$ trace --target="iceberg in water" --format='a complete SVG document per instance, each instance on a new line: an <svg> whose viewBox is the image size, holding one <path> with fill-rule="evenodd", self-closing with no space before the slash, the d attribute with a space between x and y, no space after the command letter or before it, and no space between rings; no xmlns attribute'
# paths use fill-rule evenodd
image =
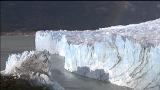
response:
<svg viewBox="0 0 160 90"><path fill-rule="evenodd" d="M46 50L53 54L58 54L65 57L65 69L79 74L88 77L104 81L108 81L114 84L120 85L121 86L125 86L140 90L143 89L147 89L160 90L160 19L156 19L156 20L144 22L145 23L126 25L128 26L114 26L106 28L100 28L99 30L89 31L91 30L79 31L68 31L64 30L54 31L50 30L42 31L37 31L36 33L35 40L36 50L41 51Z"/></svg>
<svg viewBox="0 0 160 90"><path fill-rule="evenodd" d="M24 79L29 81L35 85L45 85L51 89L52 90L64 90L64 88L60 85L52 78L51 74L52 64L50 63L51 61L51 56L48 51L24 51L23 53L19 54L12 54L8 57L8 61L6 62L6 66L5 70L1 71L1 74L7 76L17 76L19 78Z"/></svg>

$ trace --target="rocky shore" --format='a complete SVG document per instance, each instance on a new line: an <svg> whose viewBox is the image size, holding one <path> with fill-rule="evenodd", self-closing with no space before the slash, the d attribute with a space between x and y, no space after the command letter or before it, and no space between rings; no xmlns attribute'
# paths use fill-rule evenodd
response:
<svg viewBox="0 0 160 90"><path fill-rule="evenodd" d="M49 87L45 86L41 86L35 85L30 82L27 80L19 78L15 76L4 76L0 74L0 79L1 77L0 84L1 90L49 90Z"/></svg>

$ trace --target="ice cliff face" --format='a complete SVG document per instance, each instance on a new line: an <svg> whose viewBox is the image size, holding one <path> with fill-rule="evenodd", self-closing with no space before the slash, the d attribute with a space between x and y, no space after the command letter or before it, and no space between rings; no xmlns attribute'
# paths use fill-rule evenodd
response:
<svg viewBox="0 0 160 90"><path fill-rule="evenodd" d="M87 30L85 31L61 31L63 30L57 31L40 31L36 32L35 43L36 45L36 49L40 51L44 50L48 50L50 53L57 54L61 55L65 57L65 69L69 70L69 71L77 73L84 76L100 80L106 81L110 81L110 82L121 86L125 86L133 88L138 90L145 89L150 89L159 90L160 88L160 31L160 18L155 20L146 22L138 24L134 24L125 26L115 26L107 28L102 28L98 30L92 31Z"/></svg>

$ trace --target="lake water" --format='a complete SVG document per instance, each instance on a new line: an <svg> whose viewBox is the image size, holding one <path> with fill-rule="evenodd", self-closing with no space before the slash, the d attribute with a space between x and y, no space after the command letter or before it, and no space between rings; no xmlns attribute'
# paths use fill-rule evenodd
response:
<svg viewBox="0 0 160 90"><path fill-rule="evenodd" d="M65 70L63 66L64 66L64 60L60 60L54 59L53 62L54 66L55 64L56 69L52 71L53 75L52 75L55 80L60 84L62 84L60 85L66 89L64 90L131 90L130 88L119 86L109 83L107 83L92 79L83 77L72 73ZM35 45L34 38L36 37L32 36L1 36L1 66L1 70L4 70L5 68L5 62L10 54L15 53L20 53L24 51L25 50L35 50Z"/></svg>

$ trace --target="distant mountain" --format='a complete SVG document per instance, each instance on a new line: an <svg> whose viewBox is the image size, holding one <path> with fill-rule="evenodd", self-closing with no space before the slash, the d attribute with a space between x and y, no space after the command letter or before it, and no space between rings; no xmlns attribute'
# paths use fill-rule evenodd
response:
<svg viewBox="0 0 160 90"><path fill-rule="evenodd" d="M55 30L59 29L74 30L81 30L88 29L92 30L96 29L110 26L123 24L124 25L129 24L138 23L150 20L156 19L160 17L160 2L158 1L105 1L59 1L61 2L55 1L1 1L1 32L8 32L19 31L24 32L35 31L43 29L51 29Z"/></svg>

